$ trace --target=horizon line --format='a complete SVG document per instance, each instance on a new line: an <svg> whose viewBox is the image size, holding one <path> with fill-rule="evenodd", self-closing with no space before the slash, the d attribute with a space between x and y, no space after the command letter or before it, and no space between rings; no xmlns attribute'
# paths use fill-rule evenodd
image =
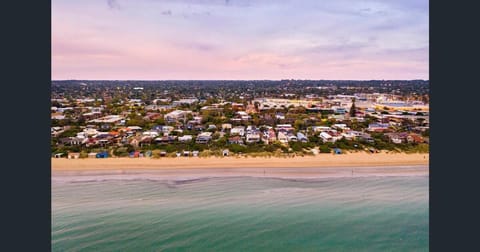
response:
<svg viewBox="0 0 480 252"><path fill-rule="evenodd" d="M429 81L429 79L424 79L418 78L420 79L53 79L50 81L283 81L287 80L302 81Z"/></svg>

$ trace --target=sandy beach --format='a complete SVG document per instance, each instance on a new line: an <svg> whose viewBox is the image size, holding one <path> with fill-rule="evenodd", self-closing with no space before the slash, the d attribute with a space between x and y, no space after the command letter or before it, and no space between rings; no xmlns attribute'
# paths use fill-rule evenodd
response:
<svg viewBox="0 0 480 252"><path fill-rule="evenodd" d="M381 153L370 154L366 153L349 153L340 155L322 154L316 156L296 157L292 158L260 157L210 157L206 158L192 157L164 158L155 159L151 158L118 158L96 159L60 159L52 158L51 163L52 172L69 171L122 171L149 170L172 170L187 169L191 170L198 169L222 169L265 168L273 169L278 168L323 168L346 167L366 167L411 166L419 166L428 167L429 161L429 154Z"/></svg>

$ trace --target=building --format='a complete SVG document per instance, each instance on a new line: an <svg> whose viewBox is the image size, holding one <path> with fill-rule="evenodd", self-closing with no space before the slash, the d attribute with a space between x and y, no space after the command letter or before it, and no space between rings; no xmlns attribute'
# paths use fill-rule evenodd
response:
<svg viewBox="0 0 480 252"><path fill-rule="evenodd" d="M319 136L322 140L324 142L335 142L334 138L329 134L326 132L321 132Z"/></svg>
<svg viewBox="0 0 480 252"><path fill-rule="evenodd" d="M270 144L275 142L277 139L275 132L273 129L269 129L269 130L264 132L262 137L262 141L266 144Z"/></svg>
<svg viewBox="0 0 480 252"><path fill-rule="evenodd" d="M260 142L261 137L260 136L259 132L255 131L250 131L252 132L247 133L246 138L246 142L249 143L253 143Z"/></svg>
<svg viewBox="0 0 480 252"><path fill-rule="evenodd" d="M188 142L192 141L193 137L192 139L192 135L183 135L185 136L178 137L178 141L183 142Z"/></svg>
<svg viewBox="0 0 480 252"><path fill-rule="evenodd" d="M199 99L193 98L184 98L186 99L182 99L175 101L173 101L172 104L174 106L187 105L191 105L199 101L197 100Z"/></svg>
<svg viewBox="0 0 480 252"><path fill-rule="evenodd" d="M175 110L165 115L164 118L166 122L171 123L177 122L181 120L187 121L186 120L187 115L192 113L191 111Z"/></svg>
<svg viewBox="0 0 480 252"><path fill-rule="evenodd" d="M279 142L280 140L280 142L285 144L288 143L288 139L286 134L282 132L278 132L278 136L277 138Z"/></svg>
<svg viewBox="0 0 480 252"><path fill-rule="evenodd" d="M388 130L390 125L387 123L372 123L371 125L370 123L367 130L373 132L380 132Z"/></svg>
<svg viewBox="0 0 480 252"><path fill-rule="evenodd" d="M317 132L321 132L333 130L330 127L326 126L312 126L312 130L317 133Z"/></svg>
<svg viewBox="0 0 480 252"><path fill-rule="evenodd" d="M232 128L232 124L228 123L224 123L224 125L223 123L221 127L223 131L224 130L228 130L226 129L230 130Z"/></svg>
<svg viewBox="0 0 480 252"><path fill-rule="evenodd" d="M203 144L207 144L212 138L212 132L203 132L199 134L196 139L196 143Z"/></svg>
<svg viewBox="0 0 480 252"><path fill-rule="evenodd" d="M308 142L308 138L302 133L298 132L297 135L297 140L301 142Z"/></svg>
<svg viewBox="0 0 480 252"><path fill-rule="evenodd" d="M245 127L243 126L237 126L235 127L230 130L230 134L233 135L235 135L244 136L245 132Z"/></svg>
<svg viewBox="0 0 480 252"><path fill-rule="evenodd" d="M107 115L107 116L95 119L88 121L90 123L94 123L111 124L116 124L120 123L120 121L124 119L122 116L118 115Z"/></svg>
<svg viewBox="0 0 480 252"><path fill-rule="evenodd" d="M243 140L240 136L236 135L236 136L229 137L228 142L230 144L243 144Z"/></svg>

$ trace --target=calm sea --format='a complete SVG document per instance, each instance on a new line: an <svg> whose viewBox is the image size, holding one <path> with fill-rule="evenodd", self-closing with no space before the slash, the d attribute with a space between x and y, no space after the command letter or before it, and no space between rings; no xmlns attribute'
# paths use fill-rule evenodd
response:
<svg viewBox="0 0 480 252"><path fill-rule="evenodd" d="M428 176L335 178L311 179L288 179L252 177L234 177L181 180L115 179L101 176L97 179L82 181L69 180L53 181L52 186L52 251L428 251L429 219L429 193Z"/></svg>

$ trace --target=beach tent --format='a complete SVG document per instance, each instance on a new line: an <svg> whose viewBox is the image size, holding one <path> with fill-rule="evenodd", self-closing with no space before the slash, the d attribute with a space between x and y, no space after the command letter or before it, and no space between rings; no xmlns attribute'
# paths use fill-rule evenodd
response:
<svg viewBox="0 0 480 252"><path fill-rule="evenodd" d="M108 157L108 153L106 152L101 152L96 154L96 158L107 158Z"/></svg>
<svg viewBox="0 0 480 252"><path fill-rule="evenodd" d="M140 152L138 151L134 151L129 153L129 157L134 158L138 158L140 154Z"/></svg>
<svg viewBox="0 0 480 252"><path fill-rule="evenodd" d="M341 154L342 153L341 150L342 149L336 148L334 150L335 155L336 154Z"/></svg>

